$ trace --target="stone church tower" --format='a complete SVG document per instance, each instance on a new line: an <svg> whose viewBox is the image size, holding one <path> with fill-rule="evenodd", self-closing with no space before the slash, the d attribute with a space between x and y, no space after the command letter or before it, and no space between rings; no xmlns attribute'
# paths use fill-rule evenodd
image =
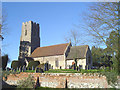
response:
<svg viewBox="0 0 120 90"><path fill-rule="evenodd" d="M22 61L23 62L24 62L26 57L30 57L28 56L31 55L32 52L38 47L40 47L40 43L39 30L39 24L36 23L31 21L27 21L29 22L22 23L22 29L20 41L19 54L18 60Z"/></svg>

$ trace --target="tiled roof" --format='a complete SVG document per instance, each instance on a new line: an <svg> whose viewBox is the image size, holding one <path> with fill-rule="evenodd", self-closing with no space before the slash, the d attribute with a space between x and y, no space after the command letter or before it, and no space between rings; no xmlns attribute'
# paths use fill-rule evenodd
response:
<svg viewBox="0 0 120 90"><path fill-rule="evenodd" d="M66 49L69 44L70 43L66 43L64 44L53 45L51 46L39 47L33 51L33 53L29 56L32 57L37 57L48 56L59 55L63 55Z"/></svg>
<svg viewBox="0 0 120 90"><path fill-rule="evenodd" d="M68 55L66 59L68 60L76 58L85 58L88 48L88 45L84 45L80 46L75 46L71 47L70 52L69 51Z"/></svg>

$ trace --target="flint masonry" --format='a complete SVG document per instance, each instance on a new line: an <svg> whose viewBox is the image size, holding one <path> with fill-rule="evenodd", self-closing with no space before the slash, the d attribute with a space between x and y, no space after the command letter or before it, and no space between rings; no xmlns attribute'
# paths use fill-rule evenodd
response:
<svg viewBox="0 0 120 90"><path fill-rule="evenodd" d="M20 41L19 54L19 58L17 59L23 62L24 62L25 58L25 57L29 57L32 53L37 47L40 47L40 43L39 30L40 26L39 28L39 24L32 21L27 22L23 23L22 24L22 29Z"/></svg>
<svg viewBox="0 0 120 90"><path fill-rule="evenodd" d="M22 23L22 31L20 40L19 55L18 59L24 64L24 63L28 63L30 60L30 59L35 61L39 61L41 63L39 64L45 63L49 63L50 67L50 68L57 69L63 69L68 68L77 62L77 66L79 66L81 65L83 69L86 69L86 65L88 70L89 69L91 69L92 65L92 59L91 52L88 45L76 46L72 46L71 43L67 43L55 45L50 46L40 47L40 43L39 30L39 24L36 23L32 21L30 21L28 22Z"/></svg>

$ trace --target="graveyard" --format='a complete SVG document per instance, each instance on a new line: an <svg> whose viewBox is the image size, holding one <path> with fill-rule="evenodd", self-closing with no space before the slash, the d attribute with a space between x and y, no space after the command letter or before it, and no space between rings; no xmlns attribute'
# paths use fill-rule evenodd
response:
<svg viewBox="0 0 120 90"><path fill-rule="evenodd" d="M80 66L81 65L77 66L74 64L68 68L64 69L54 69L47 63L41 64L36 61L33 61L29 62L28 66L22 66L19 64L18 66L16 62L11 64L11 68L7 68L4 70L2 72L3 81L9 85L9 88L10 87L15 88L17 87L18 88L30 87L32 84L32 88L66 88L66 87L69 88L109 88L109 84L108 84L110 79L113 78L114 80L117 79L112 77L116 77L115 74L111 74L110 71L110 69L109 68L101 69L102 68L96 69L87 69L87 65L85 69L84 69ZM5 84L2 86L7 88L8 86L4 86ZM109 75L110 74L111 77L108 77ZM119 76L118 78L120 78ZM101 82L102 81L104 82ZM34 83L31 83L32 82ZM82 83L79 83L80 82Z"/></svg>

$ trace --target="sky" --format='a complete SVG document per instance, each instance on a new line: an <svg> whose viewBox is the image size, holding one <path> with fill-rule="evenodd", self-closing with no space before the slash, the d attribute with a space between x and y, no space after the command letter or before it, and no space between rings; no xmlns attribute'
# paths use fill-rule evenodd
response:
<svg viewBox="0 0 120 90"><path fill-rule="evenodd" d="M4 35L4 39L2 43L3 47L2 48L2 54L8 54L11 61L16 60L18 60L19 50L20 43L20 39L22 27L22 22L32 21L40 24L40 45L41 47L46 46L65 43L65 37L69 34L70 30L75 29L75 25L79 25L78 24L82 26L82 22L83 22L82 16L84 16L84 12L88 12L89 5L93 4L89 2L49 2L9 2L3 2L2 5L3 9L3 13L7 16L6 19L6 25L7 27L6 32ZM78 28L77 31L86 33L83 28ZM87 44L91 47L92 46L91 43L85 43ZM83 40L81 37L81 42L84 41L85 37ZM9 62L8 67L10 67L11 63L10 64Z"/></svg>

